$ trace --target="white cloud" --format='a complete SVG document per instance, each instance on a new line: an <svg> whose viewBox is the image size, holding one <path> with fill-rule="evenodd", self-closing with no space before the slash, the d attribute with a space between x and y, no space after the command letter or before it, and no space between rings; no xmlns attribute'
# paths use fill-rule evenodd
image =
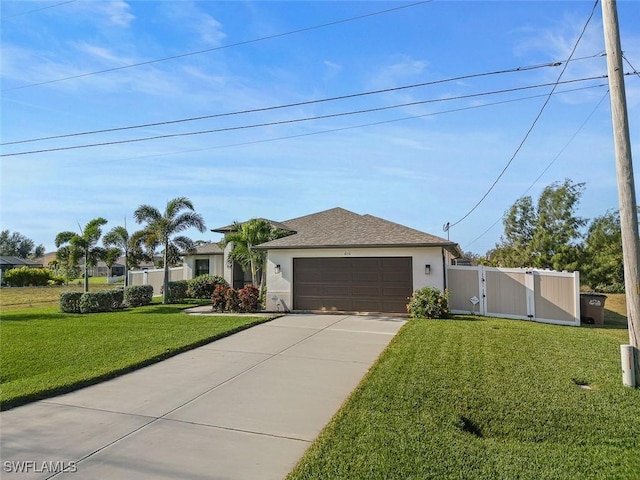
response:
<svg viewBox="0 0 640 480"><path fill-rule="evenodd" d="M371 76L370 85L374 88L381 88L392 87L404 84L422 76L429 65L427 61L412 58L406 55L399 55L393 59L390 63L384 66L377 72Z"/></svg>
<svg viewBox="0 0 640 480"><path fill-rule="evenodd" d="M227 35L222 30L222 25L214 18L205 14L199 18L198 30L203 41L208 44L215 46L221 45L222 41Z"/></svg>
<svg viewBox="0 0 640 480"><path fill-rule="evenodd" d="M77 2L71 5L77 12L81 12L91 17L91 21L101 23L109 26L113 26L123 28L129 27L135 19L135 15L132 14L130 5L126 1L120 0L102 0L100 1L83 1Z"/></svg>
<svg viewBox="0 0 640 480"><path fill-rule="evenodd" d="M226 35L223 26L218 20L208 13L204 12L199 2L189 1L180 1L178 2L168 2L163 5L166 17L168 18L174 28L179 28L184 27L190 34L194 32L198 33L198 41L205 44L210 47L216 47L221 45Z"/></svg>
<svg viewBox="0 0 640 480"><path fill-rule="evenodd" d="M135 17L130 11L130 7L127 2L120 0L113 1L91 2L93 3L97 3L97 9L102 14L109 24L121 27L128 27L135 18Z"/></svg>

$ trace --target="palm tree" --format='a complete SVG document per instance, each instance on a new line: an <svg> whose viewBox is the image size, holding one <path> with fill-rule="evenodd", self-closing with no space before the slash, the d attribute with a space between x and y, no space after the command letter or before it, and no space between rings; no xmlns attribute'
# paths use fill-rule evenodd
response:
<svg viewBox="0 0 640 480"><path fill-rule="evenodd" d="M103 237L103 244L106 248L117 249L120 253L119 255L124 254L125 260L124 283L125 287L128 286L128 271L130 259L130 252L132 248L131 238L126 228L121 226L116 226Z"/></svg>
<svg viewBox="0 0 640 480"><path fill-rule="evenodd" d="M68 255L71 265L76 266L80 258L84 256L84 293L88 292L89 286L88 273L89 267L97 265L97 260L104 257L105 251L102 247L97 246L97 243L100 238L102 232L100 227L106 224L107 220L101 217L99 217L90 221L79 234L69 231L62 232L57 235L55 239L55 245L66 253L68 248Z"/></svg>
<svg viewBox="0 0 640 480"><path fill-rule="evenodd" d="M238 262L244 269L251 271L253 285L258 286L261 297L266 275L265 265L266 259L266 250L256 250L254 247L263 243L277 239L291 234L292 232L279 229L275 227L268 221L264 219L252 219L244 223L234 222L232 226L231 231L227 233L223 242L226 245L233 242L232 249L230 253L229 258Z"/></svg>
<svg viewBox="0 0 640 480"><path fill-rule="evenodd" d="M169 263L171 259L171 254L177 250L187 253L193 249L193 241L186 236L173 236L189 228L195 228L202 232L206 230L205 224L201 215L195 213L192 202L187 197L179 197L168 201L164 214L154 207L149 205L140 205L133 214L137 223L147 223L143 230L143 236L150 239L154 239L164 246L164 257L163 304L168 303ZM180 212L185 209L189 211Z"/></svg>

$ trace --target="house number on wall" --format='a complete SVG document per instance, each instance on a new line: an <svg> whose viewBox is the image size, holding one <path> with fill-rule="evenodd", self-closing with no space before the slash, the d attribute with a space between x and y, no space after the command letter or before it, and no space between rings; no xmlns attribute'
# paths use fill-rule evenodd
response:
<svg viewBox="0 0 640 480"><path fill-rule="evenodd" d="M344 256L350 256L351 254L351 252L344 252Z"/></svg>

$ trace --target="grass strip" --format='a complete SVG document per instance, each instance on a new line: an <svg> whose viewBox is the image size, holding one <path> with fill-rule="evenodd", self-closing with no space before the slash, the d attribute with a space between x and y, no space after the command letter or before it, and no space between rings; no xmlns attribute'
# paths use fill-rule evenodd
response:
<svg viewBox="0 0 640 480"><path fill-rule="evenodd" d="M26 403L64 393L105 380L153 363L269 320L274 317L222 316L188 315L183 311L184 305L151 305L146 307L114 312L82 315L60 313L57 307L35 308L4 312L0 318L0 367L0 409L4 410Z"/></svg>
<svg viewBox="0 0 640 480"><path fill-rule="evenodd" d="M518 321L469 317L458 317L450 320L412 320L403 327L353 394L308 450L288 479L424 479L435 478L494 479L523 479L594 478L637 479L640 471L640 391L623 387L621 382L619 345L628 341L626 329L574 328Z"/></svg>

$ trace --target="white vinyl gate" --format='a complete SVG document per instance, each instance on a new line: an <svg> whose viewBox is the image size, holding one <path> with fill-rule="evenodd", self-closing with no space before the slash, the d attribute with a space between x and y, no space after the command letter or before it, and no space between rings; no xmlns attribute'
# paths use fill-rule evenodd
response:
<svg viewBox="0 0 640 480"><path fill-rule="evenodd" d="M494 317L531 320L541 322L565 325L580 325L579 273L532 269L455 266L448 266L447 271L447 282L449 294L449 306L452 313L463 314L471 313Z"/></svg>

